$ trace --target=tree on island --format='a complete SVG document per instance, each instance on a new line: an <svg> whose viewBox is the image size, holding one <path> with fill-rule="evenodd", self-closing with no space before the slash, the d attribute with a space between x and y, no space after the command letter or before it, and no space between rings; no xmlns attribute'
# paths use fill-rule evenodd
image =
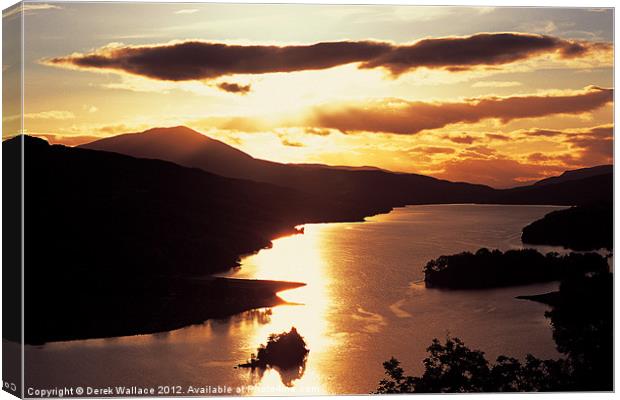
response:
<svg viewBox="0 0 620 400"><path fill-rule="evenodd" d="M573 253L562 255L552 252L545 255L533 249L509 250L505 252L483 248L474 253L464 252L458 254L441 256L428 262L424 269L426 287L433 288L462 289L475 289L521 285L531 283L561 280L572 275L581 275L587 272L599 272L608 270L608 264L606 258L596 253Z"/></svg>
<svg viewBox="0 0 620 400"><path fill-rule="evenodd" d="M247 363L238 365L242 367L254 368L258 367L265 368L269 366L275 367L279 367L283 369L288 369L301 366L306 360L309 350L304 339L293 326L290 331L277 334L271 334L266 345L260 345L257 350L257 354L252 354L250 359Z"/></svg>

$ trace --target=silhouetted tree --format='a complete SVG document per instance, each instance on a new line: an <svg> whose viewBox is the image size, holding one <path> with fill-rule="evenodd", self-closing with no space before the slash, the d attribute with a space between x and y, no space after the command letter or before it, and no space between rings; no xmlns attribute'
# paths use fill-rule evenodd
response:
<svg viewBox="0 0 620 400"><path fill-rule="evenodd" d="M278 367L282 369L288 369L299 368L305 363L309 350L303 338L293 326L290 331L277 334L273 334L269 335L267 344L258 346L256 355L252 354L249 363L239 365L242 367Z"/></svg>
<svg viewBox="0 0 620 400"><path fill-rule="evenodd" d="M425 371L421 378L416 383L416 392L479 392L484 390L490 373L488 362L481 351L468 349L459 338L448 338L444 346L436 338L427 349L431 356L424 360Z"/></svg>
<svg viewBox="0 0 620 400"><path fill-rule="evenodd" d="M576 390L601 391L613 390L613 274L608 272L583 276L577 275L563 281L560 286L558 304L545 314L550 320L553 327L553 337L556 343L558 351L566 355L571 362L573 381Z"/></svg>
<svg viewBox="0 0 620 400"><path fill-rule="evenodd" d="M381 394L394 393L451 393L496 392L551 391L561 390L567 386L567 363L562 360L540 360L528 354L525 365L513 358L502 356L497 357L496 364L490 365L482 351L469 349L460 339L448 337L444 345L435 338L427 350L430 354L424 361L425 370L421 377L406 376L398 360L394 358L383 364L387 378L380 381L377 393Z"/></svg>
<svg viewBox="0 0 620 400"><path fill-rule="evenodd" d="M393 357L388 361L384 362L383 365L387 378L381 380L376 393L379 394L407 393L414 392L415 382L416 378L404 375L404 371L400 366L400 361Z"/></svg>
<svg viewBox="0 0 620 400"><path fill-rule="evenodd" d="M239 364L239 367L250 368L254 370L258 367L260 376L265 368L274 368L279 372L282 381L285 386L292 386L292 382L302 377L305 371L306 362L309 350L304 339L298 332L294 326L290 331L277 334L270 334L266 345L260 345L257 350L256 354L252 353L251 358L246 364Z"/></svg>

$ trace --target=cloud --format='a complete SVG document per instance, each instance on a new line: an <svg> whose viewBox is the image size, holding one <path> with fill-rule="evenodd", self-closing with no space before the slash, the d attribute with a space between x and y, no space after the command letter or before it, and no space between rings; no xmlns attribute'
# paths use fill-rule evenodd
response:
<svg viewBox="0 0 620 400"><path fill-rule="evenodd" d="M472 86L474 88L500 88L515 87L520 86L523 84L521 82L515 81L477 81L479 82L475 82Z"/></svg>
<svg viewBox="0 0 620 400"><path fill-rule="evenodd" d="M534 137L545 137L547 138L552 137L561 136L565 134L565 132L560 130L540 129L534 129L532 130L523 132L524 135Z"/></svg>
<svg viewBox="0 0 620 400"><path fill-rule="evenodd" d="M338 129L344 132L353 131L360 131L402 134L414 134L421 131L442 128L447 125L459 123L475 123L487 119L496 119L505 124L515 119L536 118L560 114L583 114L601 107L613 101L613 89L594 87L589 87L580 91L546 94L537 94L502 97L479 97L456 102L433 102L411 101L400 99L385 99L359 103L330 104L315 107L309 114L307 126Z"/></svg>
<svg viewBox="0 0 620 400"><path fill-rule="evenodd" d="M47 140L51 144L60 144L68 146L77 146L82 144L89 143L102 138L102 136L95 136L85 135L73 136L54 134L32 134L32 136L40 137Z"/></svg>
<svg viewBox="0 0 620 400"><path fill-rule="evenodd" d="M94 69L114 70L148 77L154 79L176 81L211 79L234 74L256 74L324 69L355 62L361 62L376 56L390 48L392 44L375 42L329 42L297 46L231 45L219 43L195 41L149 46L107 46L89 54L77 54L44 60L45 64Z"/></svg>
<svg viewBox="0 0 620 400"><path fill-rule="evenodd" d="M409 148L409 152L415 153L428 154L451 154L455 152L455 149L450 147L434 146L417 146L410 149Z"/></svg>
<svg viewBox="0 0 620 400"><path fill-rule="evenodd" d="M135 46L112 44L86 54L76 53L66 56L42 60L44 64L73 68L108 71L138 75L154 79L172 81L203 80L238 74L258 74L325 69L358 62L361 69L383 68L395 76L421 68L440 69L454 72L468 70L479 67L486 68L495 67L544 55L548 55L564 60L584 57L597 52L611 53L612 47L611 43L568 40L544 35L517 33L480 33L471 36L422 39L411 44L395 44L390 42L362 41L323 42L307 45L270 46L266 45L235 45L197 40L162 44Z"/></svg>
<svg viewBox="0 0 620 400"><path fill-rule="evenodd" d="M606 138L611 139L613 136L613 125L602 125L588 128L584 128L576 130L570 130L534 129L515 132L514 134L519 136L539 138L563 138L570 142L570 140L577 138Z"/></svg>
<svg viewBox="0 0 620 400"><path fill-rule="evenodd" d="M448 136L447 139L455 143L464 144L472 144L476 139L475 137L468 135L463 135L461 136Z"/></svg>
<svg viewBox="0 0 620 400"><path fill-rule="evenodd" d="M576 158L574 154L562 153L548 153L544 154L540 152L535 152L527 155L527 160L531 162L538 163L555 163L560 162L566 165L577 165L581 166L580 161Z"/></svg>
<svg viewBox="0 0 620 400"><path fill-rule="evenodd" d="M542 140L555 143L553 147L547 147L544 151L538 150L523 154L502 154L496 149L485 146L469 146L451 157L429 166L432 175L441 178L457 181L463 181L487 184L496 187L508 187L526 184L550 176L557 175L568 169L573 169L613 163L613 125L604 125L584 129L549 131L554 133L553 137L542 136ZM527 138L528 131L516 131L509 134L511 139Z"/></svg>
<svg viewBox="0 0 620 400"><path fill-rule="evenodd" d="M84 105L83 104L82 109L88 112L89 113L94 113L98 111L99 110L96 106L92 105Z"/></svg>
<svg viewBox="0 0 620 400"><path fill-rule="evenodd" d="M9 18L17 15L22 12L25 15L31 14L38 11L56 9L62 9L62 7L53 4L41 3L35 3L33 4L25 3L20 6L15 7L4 11L3 14L3 18Z"/></svg>
<svg viewBox="0 0 620 400"><path fill-rule="evenodd" d="M174 14L191 14L195 13L199 11L198 9L182 9L174 12Z"/></svg>
<svg viewBox="0 0 620 400"><path fill-rule="evenodd" d="M131 129L131 128L124 124L118 124L116 125L108 125L100 127L99 127L95 130L97 130L103 133L108 134L126 133L132 130Z"/></svg>
<svg viewBox="0 0 620 400"><path fill-rule="evenodd" d="M494 158L471 158L450 160L442 164L443 171L433 174L435 177L457 181L463 181L475 183L482 183L499 188L504 188L522 185L564 172L566 168L559 165L553 166L543 166L533 163L523 163L516 160L502 157Z"/></svg>
<svg viewBox="0 0 620 400"><path fill-rule="evenodd" d="M584 132L569 134L564 143L570 144L573 149L579 153L577 160L584 165L592 165L613 163L613 126L596 127Z"/></svg>
<svg viewBox="0 0 620 400"><path fill-rule="evenodd" d="M72 112L66 111L60 111L54 110L52 111L47 111L32 113L28 113L24 114L24 119L38 119L36 120L45 119L62 120L73 119L76 117Z"/></svg>
<svg viewBox="0 0 620 400"><path fill-rule="evenodd" d="M24 119L37 120L63 120L74 119L75 115L71 112L67 111L51 110L53 111L46 111L31 113L26 113L23 115ZM17 120L22 116L18 115L12 115L3 118L3 121L7 122L10 121Z"/></svg>
<svg viewBox="0 0 620 400"><path fill-rule="evenodd" d="M193 120L188 122L193 126L195 126L201 129L216 129L252 133L270 131L278 126L259 117L245 116L212 116Z"/></svg>
<svg viewBox="0 0 620 400"><path fill-rule="evenodd" d="M292 141L288 139L284 138L282 140L281 138L281 142L284 146L293 147L305 147L304 143Z"/></svg>
<svg viewBox="0 0 620 400"><path fill-rule="evenodd" d="M545 54L553 54L562 59L568 59L580 57L592 51L602 50L611 51L611 44L580 41L571 41L550 36L518 33L481 33L472 36L423 39L409 46L398 46L380 56L361 65L362 68L373 68L381 66L389 70L394 74L398 74L422 67L444 69L451 71L461 71L468 70L474 67L497 66L531 58Z"/></svg>
<svg viewBox="0 0 620 400"><path fill-rule="evenodd" d="M498 134L488 133L484 136L492 140L501 141L506 141L510 140L510 136L502 134Z"/></svg>
<svg viewBox="0 0 620 400"><path fill-rule="evenodd" d="M476 157L480 157L480 156L484 157L489 156L496 153L496 150L487 146L483 146L482 145L478 146L470 146L465 149L461 154L463 155Z"/></svg>
<svg viewBox="0 0 620 400"><path fill-rule="evenodd" d="M308 127L304 129L304 132L311 135L323 136L327 136L331 134L331 131L328 129L321 129L309 127Z"/></svg>
<svg viewBox="0 0 620 400"><path fill-rule="evenodd" d="M222 83L217 84L217 87L222 90L231 93L239 94L244 95L250 92L251 90L251 85L240 85L236 83L220 82Z"/></svg>

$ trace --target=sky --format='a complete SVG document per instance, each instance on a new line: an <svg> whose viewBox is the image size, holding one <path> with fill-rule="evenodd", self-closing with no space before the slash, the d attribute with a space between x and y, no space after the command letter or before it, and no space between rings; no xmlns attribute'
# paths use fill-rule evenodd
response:
<svg viewBox="0 0 620 400"><path fill-rule="evenodd" d="M61 144L74 145L117 134L142 131L154 127L185 125L260 158L281 162L380 167L389 170L426 174L455 181L466 181L500 187L522 185L572 169L613 163L613 13L612 9L555 8L206 4L86 3L27 3L24 7L24 131ZM3 135L16 134L20 129L18 111L4 109ZM5 79L19 76L18 63L3 63ZM5 25L17 24L19 13L4 12Z"/></svg>

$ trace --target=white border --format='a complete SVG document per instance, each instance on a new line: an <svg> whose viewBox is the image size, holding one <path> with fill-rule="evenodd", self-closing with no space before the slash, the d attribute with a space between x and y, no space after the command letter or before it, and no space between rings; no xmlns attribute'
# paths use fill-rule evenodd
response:
<svg viewBox="0 0 620 400"><path fill-rule="evenodd" d="M295 0L279 1L257 0L219 0L218 3L284 3L307 4L360 4L400 5L479 6L497 6L506 7L510 6L527 7L559 7L563 8L578 7L615 7L615 2L607 0L603 1L599 0L582 1L572 0L540 0L536 1L528 0L517 1L511 0L442 0L426 0L422 1L412 0L337 0ZM518 399L533 398L530 396L543 396L547 399L559 400L570 399L581 400L586 396L591 399L613 398L616 394L608 393L599 394L593 393L563 393L561 394L502 394L497 396L507 399ZM401 398L425 398L438 395L393 395L389 396L373 396L373 398L384 398L388 399ZM467 394L468 399L486 399L496 394ZM614 315L614 329L619 313L619 299L615 295L614 304L615 308ZM614 163L614 195L616 199L619 178ZM0 0L0 8L4 9L16 3L14 0ZM4 391L0 391L0 400L14 399L15 397ZM616 367L614 373L616 389L620 379L619 368ZM614 16L614 43L620 43L618 32L615 28L615 14ZM366 399L368 396L337 396L349 399ZM619 110L615 107L616 97L616 92L614 92L614 125ZM328 398L333 396L307 396L306 398L318 400ZM620 352L615 345L614 350L615 365L619 358ZM200 3L195 1L178 1L172 0L165 3ZM618 237L614 229L615 238L613 247L618 250ZM618 143L614 139L614 162L618 147ZM618 226L618 216L615 212L614 219L614 227ZM135 2L152 2L148 0L131 0ZM37 2L53 3L58 1L46 1L42 0ZM106 2L124 2L121 0L109 0ZM74 0L68 0L60 2L79 2ZM2 41L2 33L0 29L0 44ZM22 89L22 111L24 94ZM615 69L614 67L614 85L615 83ZM22 386L24 376L22 370ZM24 75L22 73L22 88ZM0 166L2 158L0 151ZM23 58L23 45L22 47L22 60ZM0 79L0 91L2 84ZM285 398L294 399L290 396ZM159 397L151 399L162 399ZM453 396L453 394L443 396Z"/></svg>

